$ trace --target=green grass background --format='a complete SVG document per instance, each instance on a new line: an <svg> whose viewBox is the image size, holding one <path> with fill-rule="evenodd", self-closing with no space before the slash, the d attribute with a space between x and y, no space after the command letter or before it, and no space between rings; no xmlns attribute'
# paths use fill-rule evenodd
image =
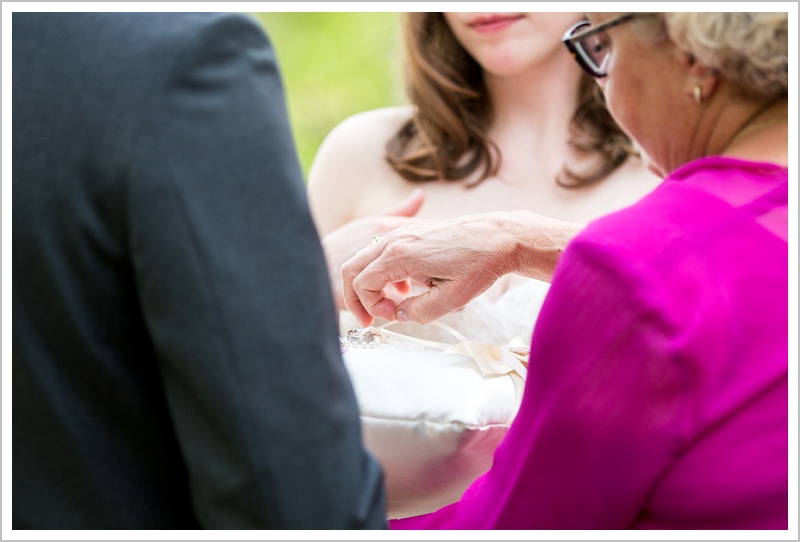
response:
<svg viewBox="0 0 800 542"><path fill-rule="evenodd" d="M351 115L363 111L405 102L402 85L398 33L398 13L387 12L263 12L253 14L263 26L275 48L285 87L289 114L301 164L306 179L311 162L322 140L335 125Z"/></svg>

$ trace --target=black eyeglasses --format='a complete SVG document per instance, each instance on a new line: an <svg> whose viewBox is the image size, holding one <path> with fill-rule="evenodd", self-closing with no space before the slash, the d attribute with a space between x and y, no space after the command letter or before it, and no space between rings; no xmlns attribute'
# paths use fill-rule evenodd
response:
<svg viewBox="0 0 800 542"><path fill-rule="evenodd" d="M610 49L610 39L607 32L610 28L617 26L636 17L637 13L627 13L593 28L588 20L581 21L570 27L561 39L569 51L584 71L594 78L601 78L607 76L607 65Z"/></svg>

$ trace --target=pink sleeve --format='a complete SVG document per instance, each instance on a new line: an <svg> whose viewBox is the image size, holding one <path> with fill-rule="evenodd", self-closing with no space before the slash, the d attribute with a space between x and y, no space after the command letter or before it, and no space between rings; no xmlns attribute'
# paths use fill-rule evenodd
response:
<svg viewBox="0 0 800 542"><path fill-rule="evenodd" d="M690 398L687 392L689 378L678 356L670 355L672 330L659 305L661 299L670 299L667 292L655 290L658 282L630 256L594 243L574 243L565 253L533 332L528 379L522 406L506 438L496 452L492 470L469 487L459 502L427 516L391 522L392 529L585 529L625 529L634 524L657 480L685 447L690 431Z"/></svg>

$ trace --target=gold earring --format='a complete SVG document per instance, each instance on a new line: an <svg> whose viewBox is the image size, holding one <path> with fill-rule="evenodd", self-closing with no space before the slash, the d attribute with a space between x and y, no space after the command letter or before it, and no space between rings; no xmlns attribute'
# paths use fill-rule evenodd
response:
<svg viewBox="0 0 800 542"><path fill-rule="evenodd" d="M703 96L702 95L702 89L700 85L699 84L694 87L693 94L695 102L698 104L702 103Z"/></svg>

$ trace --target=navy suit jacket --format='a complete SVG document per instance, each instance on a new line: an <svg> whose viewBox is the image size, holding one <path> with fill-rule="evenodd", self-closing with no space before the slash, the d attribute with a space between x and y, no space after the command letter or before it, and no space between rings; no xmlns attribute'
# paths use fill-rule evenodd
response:
<svg viewBox="0 0 800 542"><path fill-rule="evenodd" d="M341 360L336 322L322 250L306 204L306 194L285 110L284 96L273 50L260 27L246 15L159 13L16 13L12 14L13 170L13 484L13 529L385 528L382 471L362 445L355 397Z"/></svg>

